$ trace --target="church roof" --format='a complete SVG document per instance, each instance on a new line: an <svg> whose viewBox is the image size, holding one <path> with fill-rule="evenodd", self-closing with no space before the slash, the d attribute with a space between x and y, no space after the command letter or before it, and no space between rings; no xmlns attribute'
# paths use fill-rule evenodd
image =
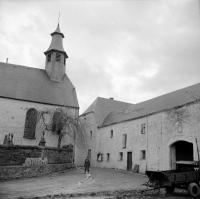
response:
<svg viewBox="0 0 200 199"><path fill-rule="evenodd" d="M118 110L122 110L134 104L132 104L120 101L115 100L111 98L110 99L99 97L88 107L88 109L81 115L83 116L87 114L94 113L97 126L100 126L102 123L104 119L111 111Z"/></svg>
<svg viewBox="0 0 200 199"><path fill-rule="evenodd" d="M78 103L75 89L69 78L65 75L63 82L57 82L51 81L45 71L46 70L16 65L12 64L8 64L0 62L0 97L15 99L19 100L36 102L41 103L56 105L62 106L66 106L78 108L79 107Z"/></svg>
<svg viewBox="0 0 200 199"><path fill-rule="evenodd" d="M108 126L114 124L126 121L128 121L142 117L152 114L178 107L200 100L200 83L193 85L173 92L154 98L137 104L133 105L122 111L114 111L110 112L104 120L101 126L102 127Z"/></svg>

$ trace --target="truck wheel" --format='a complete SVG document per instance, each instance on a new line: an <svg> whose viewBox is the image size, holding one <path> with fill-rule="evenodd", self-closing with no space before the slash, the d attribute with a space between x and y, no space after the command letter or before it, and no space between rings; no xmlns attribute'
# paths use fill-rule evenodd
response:
<svg viewBox="0 0 200 199"><path fill-rule="evenodd" d="M171 186L170 187L166 187L166 190L167 194L170 194L174 192L175 187Z"/></svg>
<svg viewBox="0 0 200 199"><path fill-rule="evenodd" d="M199 196L200 192L200 190L199 186L195 183L190 183L188 187L188 190L191 196L195 197Z"/></svg>

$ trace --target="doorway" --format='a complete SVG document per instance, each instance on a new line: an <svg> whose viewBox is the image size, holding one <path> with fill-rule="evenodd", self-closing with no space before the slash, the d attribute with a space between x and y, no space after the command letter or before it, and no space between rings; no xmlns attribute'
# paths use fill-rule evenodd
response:
<svg viewBox="0 0 200 199"><path fill-rule="evenodd" d="M183 165L188 163L186 162L193 161L193 144L189 142L185 141L178 141L174 143L173 143L170 148L171 158L171 169L177 169L177 167Z"/></svg>
<svg viewBox="0 0 200 199"><path fill-rule="evenodd" d="M132 152L127 152L127 170L132 170Z"/></svg>

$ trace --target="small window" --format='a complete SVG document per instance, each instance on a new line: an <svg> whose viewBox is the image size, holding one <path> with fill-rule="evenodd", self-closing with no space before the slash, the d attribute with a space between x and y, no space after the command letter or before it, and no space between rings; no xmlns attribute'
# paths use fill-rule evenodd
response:
<svg viewBox="0 0 200 199"><path fill-rule="evenodd" d="M119 152L119 161L123 161L123 152Z"/></svg>
<svg viewBox="0 0 200 199"><path fill-rule="evenodd" d="M145 150L141 150L141 158L139 159L144 160L146 159L146 151Z"/></svg>
<svg viewBox="0 0 200 199"><path fill-rule="evenodd" d="M107 153L107 162L111 161L110 160L110 153Z"/></svg>
<svg viewBox="0 0 200 199"><path fill-rule="evenodd" d="M56 61L59 62L61 61L61 54L57 53L56 54Z"/></svg>
<svg viewBox="0 0 200 199"><path fill-rule="evenodd" d="M123 134L122 137L122 148L126 148L127 140L127 134Z"/></svg>
<svg viewBox="0 0 200 199"><path fill-rule="evenodd" d="M90 139L92 139L93 133L94 132L90 131Z"/></svg>
<svg viewBox="0 0 200 199"><path fill-rule="evenodd" d="M98 153L97 156L97 160L98 162L102 162L103 160L103 154L102 153Z"/></svg>
<svg viewBox="0 0 200 199"><path fill-rule="evenodd" d="M47 57L47 61L50 62L51 60L51 54L48 54Z"/></svg>
<svg viewBox="0 0 200 199"><path fill-rule="evenodd" d="M146 129L146 125L147 124L143 123L141 125L141 134L145 134Z"/></svg>
<svg viewBox="0 0 200 199"><path fill-rule="evenodd" d="M110 138L113 138L113 130L111 130L110 133Z"/></svg>

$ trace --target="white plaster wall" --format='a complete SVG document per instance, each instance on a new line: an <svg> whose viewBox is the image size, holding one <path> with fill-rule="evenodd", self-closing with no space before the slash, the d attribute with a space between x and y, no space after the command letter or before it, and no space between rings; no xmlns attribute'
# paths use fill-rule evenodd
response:
<svg viewBox="0 0 200 199"><path fill-rule="evenodd" d="M83 138L82 141L82 145L79 145L77 154L76 158L78 159L77 162L79 161L79 165L83 166L85 158L87 157L88 151L90 148L91 150L91 166L94 167L96 166L96 139L97 141L96 135L98 131L97 132L97 127L94 113L90 113L80 117L81 124L82 130L82 134ZM92 138L90 135L90 131L92 131Z"/></svg>
<svg viewBox="0 0 200 199"><path fill-rule="evenodd" d="M144 172L144 171L146 167L146 160L141 160L141 150L146 150L147 134L141 134L141 124L146 122L146 118L142 118L142 119L135 120L135 122L125 122L110 126L102 128L99 129L98 136L97 141L98 139L97 146L97 152L100 152L104 154L104 158L103 162L97 162L96 165L100 167L105 167L123 169L127 169L127 152L132 152L132 167L133 169L135 164L138 164L140 168L140 172ZM127 145L125 149L122 148L122 136L123 134L127 134ZM119 152L123 152L123 161L119 161ZM109 163L106 159L106 154L110 152L110 160ZM113 130L113 138L110 138L110 131Z"/></svg>
<svg viewBox="0 0 200 199"><path fill-rule="evenodd" d="M32 140L32 139L23 139L24 131L25 119L27 110L31 108L35 108L38 111L46 111L53 112L57 109L60 109L61 107L58 106L48 105L36 103L10 99L0 98L0 144L3 144L3 139L4 141L5 134L12 133L13 133L14 137L13 141L15 145L38 145L41 138L42 132L45 129L43 128L41 120L37 123L36 130L36 139ZM45 134L46 146L49 146L56 147L58 139L57 136L50 131L46 131ZM74 117L77 116L77 110L76 110L72 108L65 108L63 107L62 109L70 115ZM61 145L72 143L73 143L73 139L70 137L66 135L63 139Z"/></svg>
<svg viewBox="0 0 200 199"><path fill-rule="evenodd" d="M170 145L177 141L183 140L189 142L193 143L194 160L198 160L197 150L195 138L197 137L199 149L200 147L200 104L190 104L192 105L185 106L186 112L187 113L182 123L182 130L178 129L174 121L169 118L169 112L167 111L162 112L138 119L126 122L120 123L102 128L97 129L96 134L95 141L88 140L88 147L93 147L94 153L92 157L92 161L94 166L101 167L124 169L128 168L127 167L127 152L132 152L132 156L133 168L135 164L139 164L140 172L143 173L147 170L166 170L171 169L170 158ZM127 145L126 149L122 149L122 134L127 134ZM98 152L104 153L104 158L103 162L96 161ZM146 133L141 135L141 124L146 122ZM141 150L146 150L146 159L142 161L140 156ZM123 152L124 157L123 161L119 161L119 152ZM106 161L106 154L110 152L110 162ZM87 125L89 126L87 129L88 133L87 135L89 139L89 129L95 127L92 125ZM111 128L114 133L113 138L110 138L110 134ZM91 123L91 117L90 120Z"/></svg>

